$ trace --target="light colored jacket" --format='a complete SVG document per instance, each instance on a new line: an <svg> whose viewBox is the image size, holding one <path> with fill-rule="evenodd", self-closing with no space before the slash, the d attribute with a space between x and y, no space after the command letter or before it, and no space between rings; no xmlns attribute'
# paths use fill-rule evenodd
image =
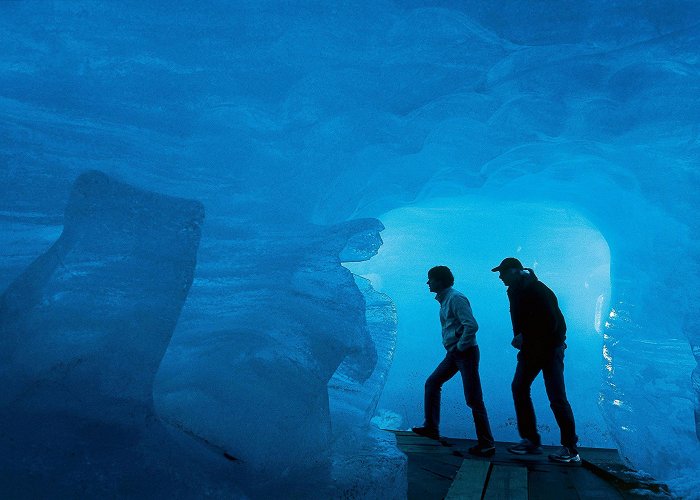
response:
<svg viewBox="0 0 700 500"><path fill-rule="evenodd" d="M476 333L478 329L478 325L473 315L470 303L465 295L451 287L437 293L435 298L440 304L440 320L442 328L442 334L443 344L446 350L450 351L456 348L463 351L472 346L477 345L476 338Z"/></svg>

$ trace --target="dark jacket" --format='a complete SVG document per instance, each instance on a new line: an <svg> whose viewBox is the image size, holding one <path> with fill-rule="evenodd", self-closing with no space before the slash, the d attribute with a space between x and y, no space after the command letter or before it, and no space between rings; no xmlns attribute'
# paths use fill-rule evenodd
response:
<svg viewBox="0 0 700 500"><path fill-rule="evenodd" d="M525 354L543 354L549 352L556 347L564 345L566 330L566 325L555 295L546 285L539 281L531 269L527 269L528 274L517 283L509 287L507 293L509 299L511 317L514 335L522 334L523 340L521 352Z"/></svg>

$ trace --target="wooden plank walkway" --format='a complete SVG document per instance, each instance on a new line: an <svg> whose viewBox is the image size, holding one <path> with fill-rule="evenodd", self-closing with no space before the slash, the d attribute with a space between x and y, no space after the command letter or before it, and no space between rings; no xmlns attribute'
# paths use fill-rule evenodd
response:
<svg viewBox="0 0 700 500"><path fill-rule="evenodd" d="M488 475L490 468L489 463L485 461L471 460L463 460L463 461L450 487L446 496L446 500L454 500L464 498L482 498L484 486L488 480Z"/></svg>
<svg viewBox="0 0 700 500"><path fill-rule="evenodd" d="M583 463L576 465L552 463L546 457L559 448L544 446L544 454L535 456L520 456L507 453L506 448L513 443L496 443L496 455L489 458L472 457L466 450L477 442L472 440L444 438L440 441L432 440L407 431L390 431L395 434L398 447L408 456L408 500L476 499L531 500L603 499L670 498L667 487L650 478L640 478L638 474L623 465L616 449L579 448Z"/></svg>

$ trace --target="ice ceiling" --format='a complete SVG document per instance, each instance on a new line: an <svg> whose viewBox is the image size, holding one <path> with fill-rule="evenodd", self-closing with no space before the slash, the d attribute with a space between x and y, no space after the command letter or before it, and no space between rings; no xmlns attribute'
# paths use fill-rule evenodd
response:
<svg viewBox="0 0 700 500"><path fill-rule="evenodd" d="M73 183L84 172L96 169L137 188L200 202L205 212L194 280L157 379L171 411L183 411L193 423L213 413L191 404L230 368L217 365L233 359L236 344L264 328L284 341L298 331L308 332L308 358L325 360L314 373L320 382L334 374L334 351L364 353L342 366L347 379L372 380L372 361L389 364L392 345L368 349L379 330L356 332L362 320L362 298L338 265L338 255L355 234L366 235L371 249L359 244L351 261L369 257L376 248L377 223L355 221L444 197L571 207L598 229L610 248L611 300L602 340L600 408L614 442L632 463L687 493L696 479L698 449L694 416L698 411L700 342L698 220L700 84L700 5L693 1L429 2L181 2L7 1L0 3L0 288L7 289L60 236ZM233 426L214 422L193 431L226 442ZM221 417L236 398L222 389L206 401ZM205 369L187 390L183 364ZM260 384L275 366L262 366L249 383ZM98 226L76 224L81 234L100 234ZM185 229L200 220L182 207ZM335 330L329 345L314 328ZM364 299L388 312L387 298ZM309 447L323 449L328 428ZM285 390L279 386L266 396L273 399ZM2 356L12 355L5 341Z"/></svg>

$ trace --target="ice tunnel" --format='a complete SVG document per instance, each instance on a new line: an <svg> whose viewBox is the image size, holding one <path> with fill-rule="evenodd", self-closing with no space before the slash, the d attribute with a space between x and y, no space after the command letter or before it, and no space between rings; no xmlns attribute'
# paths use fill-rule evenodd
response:
<svg viewBox="0 0 700 500"><path fill-rule="evenodd" d="M566 379L581 417L583 446L615 446L630 464L664 482L679 496L697 497L700 424L700 358L698 185L700 94L700 5L689 0L560 1L405 0L370 2L124 2L0 1L0 386L0 492L5 496L268 497L281 489L291 496L404 498L407 460L380 426L410 426L419 413L420 367L433 363L434 303L424 287L426 265L451 264L464 291L473 298L485 357L509 368L513 355L501 336L507 333L505 291L488 270L507 254L523 257L561 297L572 329ZM483 364L498 439L513 439L511 402L499 387L509 376ZM450 433L470 435L466 418L448 394Z"/></svg>
<svg viewBox="0 0 700 500"><path fill-rule="evenodd" d="M440 199L394 210L380 217L387 228L382 232L383 246L372 260L345 265L371 282L373 287L391 297L396 306L399 321L396 353L377 409L381 427L403 429L423 420L423 386L426 378L444 357L437 318L438 305L425 285L426 270L437 264L449 264L456 277L455 287L468 295L479 329L477 336L481 351L482 384L496 438L502 441L518 441L510 396L510 384L515 368L515 356L506 356L511 334L506 294L503 285L490 270L492 255L516 255L542 279L558 291L560 304L567 318L568 377L572 382L567 392L576 411L577 427L580 438L591 446L609 447L613 445L597 399L589 395L601 393L603 361L603 324L610 309L610 252L606 241L594 226L571 208L557 207L550 203L518 203L471 197ZM445 435L456 436L475 432L465 412L461 384L450 383L443 389L444 407L441 428ZM544 414L538 420L546 440L558 445L558 428L552 415ZM536 386L534 395L537 407L548 408L549 403L542 386ZM543 262L556 262L556 272L541 267Z"/></svg>

